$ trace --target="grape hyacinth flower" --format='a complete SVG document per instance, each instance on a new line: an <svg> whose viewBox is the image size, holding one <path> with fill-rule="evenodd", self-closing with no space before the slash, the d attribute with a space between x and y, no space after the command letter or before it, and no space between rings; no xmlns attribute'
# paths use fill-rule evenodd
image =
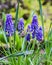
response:
<svg viewBox="0 0 52 65"><path fill-rule="evenodd" d="M26 41L30 41L30 34L29 32L26 36Z"/></svg>
<svg viewBox="0 0 52 65"><path fill-rule="evenodd" d="M30 34L27 34L26 39L28 41L30 41L31 37L30 39L30 35L31 33L32 39L36 38L36 40L41 41L42 41L43 37L43 34L42 27L39 27L38 24L37 16L35 15L34 14L32 21L32 23L28 25L27 32Z"/></svg>
<svg viewBox="0 0 52 65"><path fill-rule="evenodd" d="M27 28L27 32L32 32L31 24L29 24Z"/></svg>
<svg viewBox="0 0 52 65"><path fill-rule="evenodd" d="M36 38L35 37L35 31L33 31L32 34L32 39Z"/></svg>
<svg viewBox="0 0 52 65"><path fill-rule="evenodd" d="M42 41L43 39L43 32L41 27L37 30L36 34L36 38L38 41Z"/></svg>
<svg viewBox="0 0 52 65"><path fill-rule="evenodd" d="M38 29L38 22L36 14L35 16L34 14L31 25L32 30L36 30L35 31Z"/></svg>
<svg viewBox="0 0 52 65"><path fill-rule="evenodd" d="M38 22L37 17L38 16L34 15L32 21L32 23L28 25L27 32L30 32L32 36L32 39L34 39L36 34L36 32L38 28Z"/></svg>
<svg viewBox="0 0 52 65"><path fill-rule="evenodd" d="M6 15L6 20L4 29L6 34L6 36L12 36L14 33L14 23L12 21L12 16L9 14Z"/></svg>
<svg viewBox="0 0 52 65"><path fill-rule="evenodd" d="M22 18L21 17L18 23L17 28L18 32L22 32L24 29L24 19Z"/></svg>

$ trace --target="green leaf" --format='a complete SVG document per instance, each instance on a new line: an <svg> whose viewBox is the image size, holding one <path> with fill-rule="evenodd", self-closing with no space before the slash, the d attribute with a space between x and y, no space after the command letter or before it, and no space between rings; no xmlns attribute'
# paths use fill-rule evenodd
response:
<svg viewBox="0 0 52 65"><path fill-rule="evenodd" d="M6 20L6 16L4 12L2 14L2 19L5 23Z"/></svg>
<svg viewBox="0 0 52 65"><path fill-rule="evenodd" d="M0 57L0 61L7 58L12 57L17 57L15 56L19 57L17 56L28 55L33 54L34 50L30 50L30 51L18 52L11 54L8 56L1 58Z"/></svg>
<svg viewBox="0 0 52 65"><path fill-rule="evenodd" d="M0 31L0 41L4 43L5 43L5 39L4 38L3 33L4 32Z"/></svg>
<svg viewBox="0 0 52 65"><path fill-rule="evenodd" d="M16 33L16 49L19 50L21 48L23 39Z"/></svg>

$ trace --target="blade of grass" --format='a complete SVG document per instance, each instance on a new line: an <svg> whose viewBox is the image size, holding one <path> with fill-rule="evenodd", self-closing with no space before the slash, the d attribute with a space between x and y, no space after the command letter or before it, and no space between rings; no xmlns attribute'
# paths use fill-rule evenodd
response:
<svg viewBox="0 0 52 65"><path fill-rule="evenodd" d="M7 40L7 38L5 32L5 26L6 16L4 12L2 14L2 18L4 25L3 26L2 33L3 33L6 44L8 43Z"/></svg>
<svg viewBox="0 0 52 65"><path fill-rule="evenodd" d="M7 45L7 46L8 48L8 42L6 35L5 28L6 16L4 12L2 14L3 25L2 29L3 27L2 31L5 41ZM4 54L7 54L5 50L4 49L3 47L4 52L6 53ZM9 49L9 48L6 49L8 49L8 54L10 52Z"/></svg>
<svg viewBox="0 0 52 65"><path fill-rule="evenodd" d="M2 60L1 62L0 60L0 63L6 64L10 64L10 62L6 60Z"/></svg>
<svg viewBox="0 0 52 65"><path fill-rule="evenodd" d="M24 51L25 49L25 45L26 41L25 37L22 44L22 49L20 50Z"/></svg>
<svg viewBox="0 0 52 65"><path fill-rule="evenodd" d="M28 59L30 63L30 65L34 65L32 62L32 61L29 57Z"/></svg>
<svg viewBox="0 0 52 65"><path fill-rule="evenodd" d="M52 23L51 21L48 33L48 35L47 40L49 37L51 28L52 24Z"/></svg>
<svg viewBox="0 0 52 65"><path fill-rule="evenodd" d="M12 57L20 56L24 55L28 55L33 53L35 51L33 50L29 50L31 51L20 52L16 52L18 53L11 54L8 56L1 58L0 57L0 61L7 58Z"/></svg>

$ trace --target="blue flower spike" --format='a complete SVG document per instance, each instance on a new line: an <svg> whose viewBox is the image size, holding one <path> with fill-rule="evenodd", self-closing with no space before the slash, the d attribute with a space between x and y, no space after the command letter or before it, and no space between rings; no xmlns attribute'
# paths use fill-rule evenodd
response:
<svg viewBox="0 0 52 65"><path fill-rule="evenodd" d="M24 29L24 20L25 19L21 18L20 19L17 26L18 32L22 32Z"/></svg>
<svg viewBox="0 0 52 65"><path fill-rule="evenodd" d="M27 28L27 32L32 32L32 28L30 23Z"/></svg>
<svg viewBox="0 0 52 65"><path fill-rule="evenodd" d="M33 30L39 29L38 28L38 20L36 15L34 15L32 21L31 26Z"/></svg>
<svg viewBox="0 0 52 65"><path fill-rule="evenodd" d="M4 29L5 29L6 36L8 36L8 37L13 35L14 33L14 24L12 20L12 16L9 14L6 15L6 20Z"/></svg>
<svg viewBox="0 0 52 65"><path fill-rule="evenodd" d="M33 31L32 34L32 39L36 38L35 37L35 31Z"/></svg>
<svg viewBox="0 0 52 65"><path fill-rule="evenodd" d="M29 32L26 36L26 41L29 41L30 43L30 34Z"/></svg>
<svg viewBox="0 0 52 65"><path fill-rule="evenodd" d="M42 27L39 27L39 28L36 33L36 38L38 41L42 41L43 39L43 34Z"/></svg>

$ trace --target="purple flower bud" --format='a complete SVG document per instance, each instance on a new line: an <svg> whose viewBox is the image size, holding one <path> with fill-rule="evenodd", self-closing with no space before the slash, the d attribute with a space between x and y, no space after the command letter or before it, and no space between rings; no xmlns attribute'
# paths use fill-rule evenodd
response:
<svg viewBox="0 0 52 65"><path fill-rule="evenodd" d="M31 24L29 24L27 30L27 32L32 32Z"/></svg>
<svg viewBox="0 0 52 65"><path fill-rule="evenodd" d="M12 16L9 14L7 14L6 17L5 28L6 36L12 36L14 33L14 23L12 21Z"/></svg>
<svg viewBox="0 0 52 65"><path fill-rule="evenodd" d="M35 31L33 31L32 34L32 39L36 38L35 37Z"/></svg>
<svg viewBox="0 0 52 65"><path fill-rule="evenodd" d="M39 29L38 28L38 22L37 17L38 16L34 15L32 21L31 26L33 30Z"/></svg>
<svg viewBox="0 0 52 65"><path fill-rule="evenodd" d="M29 32L26 36L26 41L30 41L30 34Z"/></svg>
<svg viewBox="0 0 52 65"><path fill-rule="evenodd" d="M17 28L19 32L22 32L24 29L24 19L23 18L19 18L21 19L19 20Z"/></svg>
<svg viewBox="0 0 52 65"><path fill-rule="evenodd" d="M37 30L36 34L36 38L38 41L42 41L43 37L43 32L41 27Z"/></svg>

